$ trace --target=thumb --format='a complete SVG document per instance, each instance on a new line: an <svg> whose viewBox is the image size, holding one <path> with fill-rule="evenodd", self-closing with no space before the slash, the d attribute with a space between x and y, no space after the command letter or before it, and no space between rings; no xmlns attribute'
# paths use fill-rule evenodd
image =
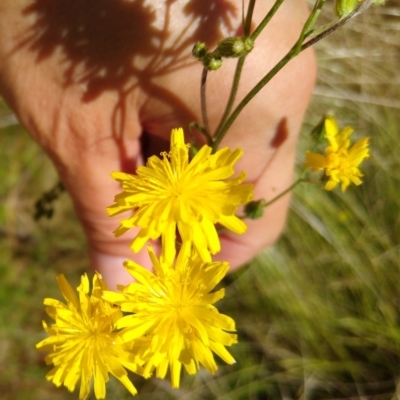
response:
<svg viewBox="0 0 400 400"><path fill-rule="evenodd" d="M88 239L88 249L92 267L102 275L111 290L115 290L118 284L126 285L133 279L123 267L123 263L127 258L149 269L152 268L146 247L138 253L134 253L130 248L130 244L138 232L132 229L117 239L112 232L119 226L119 220L128 217L124 215L113 217L109 217L105 209L114 202L114 196L121 191L119 184L110 177L112 171L128 170L122 165L121 158L113 150L109 141L106 152L102 149L103 145L96 144L72 157L68 157L69 161L64 163L58 158L54 161L63 183L71 196L75 209ZM141 161L139 156L129 159L129 170L133 170ZM131 146L131 153L135 156L139 154L139 144L137 140ZM158 253L158 243L150 243L155 249Z"/></svg>

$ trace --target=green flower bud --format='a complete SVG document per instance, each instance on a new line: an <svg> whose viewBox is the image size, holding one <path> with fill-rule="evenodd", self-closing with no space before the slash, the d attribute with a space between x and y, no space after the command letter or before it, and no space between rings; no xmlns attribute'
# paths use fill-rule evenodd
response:
<svg viewBox="0 0 400 400"><path fill-rule="evenodd" d="M258 219L262 217L264 212L264 208L266 207L266 203L264 199L260 199L260 200L251 201L244 206L244 212L246 217L252 219Z"/></svg>
<svg viewBox="0 0 400 400"><path fill-rule="evenodd" d="M199 151L200 149L198 145L196 143L192 142L190 145L189 150L190 155L190 159L193 159Z"/></svg>
<svg viewBox="0 0 400 400"><path fill-rule="evenodd" d="M197 42L194 46L192 50L192 54L196 59L201 60L205 57L208 51L208 49L205 43L203 42Z"/></svg>
<svg viewBox="0 0 400 400"><path fill-rule="evenodd" d="M317 143L321 142L325 140L324 138L326 133L325 128L325 120L330 116L328 115L324 115L317 125L313 128L310 134L313 140Z"/></svg>
<svg viewBox="0 0 400 400"><path fill-rule="evenodd" d="M239 57L243 56L247 54L253 49L254 45L254 41L249 37L229 37L219 42L216 51L223 57L231 58Z"/></svg>
<svg viewBox="0 0 400 400"><path fill-rule="evenodd" d="M216 53L212 52L214 53L207 53L203 59L202 58L202 62L205 68L209 70L215 70L219 69L222 65L222 60L220 55Z"/></svg>
<svg viewBox="0 0 400 400"><path fill-rule="evenodd" d="M336 0L336 4L335 6L336 12L339 17L340 18L344 18L356 9L361 1L364 1L362 0Z"/></svg>

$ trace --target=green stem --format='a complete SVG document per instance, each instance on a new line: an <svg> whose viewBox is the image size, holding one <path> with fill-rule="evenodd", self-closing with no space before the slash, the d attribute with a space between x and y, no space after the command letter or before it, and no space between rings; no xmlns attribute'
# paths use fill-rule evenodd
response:
<svg viewBox="0 0 400 400"><path fill-rule="evenodd" d="M280 199L295 188L297 186L301 183L308 182L308 183L312 183L312 182L308 180L308 171L306 168L302 173L299 179L295 181L295 182L282 192L280 193L269 201L264 203L263 208L264 209ZM238 216L239 218L243 220L249 218L246 214L242 216Z"/></svg>
<svg viewBox="0 0 400 400"><path fill-rule="evenodd" d="M252 32L251 37L254 41L255 40L265 27L274 15L279 8L283 2L285 0L276 0L275 4L273 6L270 10L265 17L257 27L253 33Z"/></svg>
<svg viewBox="0 0 400 400"><path fill-rule="evenodd" d="M297 49L298 45L296 41L296 45L276 64L274 68L269 71L253 88L243 99L238 105L232 113L226 120L221 127L214 137L213 150L215 151L218 147L223 138L232 124L243 109L256 94L275 76L277 72L283 68L298 52Z"/></svg>
<svg viewBox="0 0 400 400"><path fill-rule="evenodd" d="M231 112L236 97L242 71L246 56L244 56L239 58L236 67L234 77L229 98L222 117L218 126L216 130L216 133L218 132ZM249 35L251 26L251 22L253 14L255 3L256 0L251 0L249 4L248 10L246 15L246 19L243 24L244 34L245 36ZM217 134L215 135L217 138Z"/></svg>
<svg viewBox="0 0 400 400"><path fill-rule="evenodd" d="M301 51L306 49L332 33L348 22L360 13L366 10L371 4L372 2L364 1L353 11L350 14L336 22L336 23L328 27L320 33L313 37L301 46ZM310 31L307 35L314 33Z"/></svg>
<svg viewBox="0 0 400 400"><path fill-rule="evenodd" d="M221 127L225 124L226 120L231 112L237 93L238 87L246 55L238 59L236 67L234 78L232 85L230 94L224 113L216 130L215 136L214 137L214 141L217 140ZM216 149L216 147L213 147L213 153Z"/></svg>
<svg viewBox="0 0 400 400"><path fill-rule="evenodd" d="M308 36L311 30L311 29L315 24L317 20L323 6L326 0L317 0L317 1L311 14L304 26L302 31L301 36L306 37Z"/></svg>
<svg viewBox="0 0 400 400"><path fill-rule="evenodd" d="M265 208L269 206L284 196L291 191L298 185L301 183L306 182L309 180L302 177L301 177L297 180L290 186L288 188L266 203L264 207Z"/></svg>
<svg viewBox="0 0 400 400"><path fill-rule="evenodd" d="M205 136L206 139L208 144L211 145L213 141L212 137L208 135L204 128L195 122L191 122L190 124L189 122L189 129L191 133L193 128L195 128L196 129Z"/></svg>
<svg viewBox="0 0 400 400"><path fill-rule="evenodd" d="M231 114L216 132L214 136L213 151L216 151L220 143L235 120L243 109L252 99L286 64L303 50L302 45L306 36L316 21L316 15L319 14L321 8L325 1L326 0L318 0L312 12L304 25L303 29L297 41L287 54L256 84L237 106ZM254 40L272 17L284 0L277 0L270 11L251 36Z"/></svg>
<svg viewBox="0 0 400 400"><path fill-rule="evenodd" d="M371 0L366 0L361 3L357 9L348 16L339 21L333 26L322 32L304 44L304 39L312 33L312 29L326 0L317 0L315 4L314 8L306 22L298 39L294 45L286 55L258 82L243 99L227 118L225 114L214 136L213 145L213 152L217 149L222 140L233 123L243 109L252 99L287 63L301 52L306 49L319 40L328 35L347 22L357 14L363 11L371 5ZM277 0L267 15L250 37L255 39L276 12L281 4L285 0ZM237 87L233 95L236 95Z"/></svg>
<svg viewBox="0 0 400 400"><path fill-rule="evenodd" d="M202 125L205 131L207 139L208 138L210 138L209 143L210 147L212 143L211 138L208 120L208 118L206 100L206 86L208 71L205 67L203 70L201 78L201 91L200 89L201 105L202 119L203 123Z"/></svg>
<svg viewBox="0 0 400 400"><path fill-rule="evenodd" d="M268 207L270 205L281 198L286 194L292 190L298 185L305 182L312 183L309 179L310 172L310 168L304 168L298 179L290 186L271 200L265 203L264 208ZM318 143L315 143L310 152L314 152L314 150L318 147Z"/></svg>
<svg viewBox="0 0 400 400"><path fill-rule="evenodd" d="M252 17L253 16L254 8L256 0L250 0L250 2L248 8L245 22L243 27L244 31L244 36L248 36L250 33Z"/></svg>

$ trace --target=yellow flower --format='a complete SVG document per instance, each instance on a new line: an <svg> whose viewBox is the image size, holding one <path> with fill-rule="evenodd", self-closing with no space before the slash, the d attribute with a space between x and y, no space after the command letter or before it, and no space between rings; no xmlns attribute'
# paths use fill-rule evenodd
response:
<svg viewBox="0 0 400 400"><path fill-rule="evenodd" d="M204 262L211 262L211 255L220 251L220 242L214 224L218 223L238 234L244 233L247 228L246 224L234 215L238 206L246 203L252 199L252 184L241 184L245 178L244 172L234 179L228 180L234 173L233 166L243 153L240 149L232 151L227 148L220 149L215 154L211 154L212 148L206 145L202 147L189 163L188 145L184 143L183 129L172 129L170 153L162 153L162 160L156 156L150 157L146 165L138 168L135 175L118 172L112 173L112 177L121 183L123 192L115 196L115 204L106 209L111 216L130 210L135 210L130 218L122 220L120 227L114 232L117 237L134 227L140 227L140 231L130 246L134 252L138 252L149 239L156 239L161 236L164 261L173 262L176 252L176 229L178 229L181 239L184 244L184 251L189 252L192 245L196 248Z"/></svg>
<svg viewBox="0 0 400 400"><path fill-rule="evenodd" d="M201 363L211 374L217 370L213 352L230 365L236 362L225 347L237 342L237 335L226 331L235 331L235 323L230 317L220 314L213 304L225 296L224 288L210 294L226 273L229 267L228 262L215 262L204 264L195 251L190 259L179 256L174 266L157 259L149 246L149 252L154 268L154 273L131 261L126 261L124 266L136 281L122 288L122 293L106 291L103 296L104 299L121 306L121 311L133 313L125 316L117 322L117 328L121 328L121 339L128 344L131 343L132 349L145 363L143 373L148 378L155 369L158 378L164 378L169 366L172 387L179 387L182 364L189 374L195 374Z"/></svg>
<svg viewBox="0 0 400 400"><path fill-rule="evenodd" d="M44 328L50 336L36 345L39 350L50 352L45 358L46 364L54 364L54 368L46 376L47 380L51 381L58 387L64 384L70 391L74 391L77 382L81 379L79 398L86 399L89 395L92 376L94 377L94 391L97 399L105 399L106 389L105 385L109 378L108 373L114 375L129 391L133 395L138 393L127 375L125 367L135 372L139 368L133 360L133 356L126 350L114 331L116 322L123 316L120 309L101 299L103 292L107 287L99 274L94 275L92 295L89 295L89 281L85 273L81 279L81 284L77 289L79 293L79 299L64 276L60 274L56 279L67 304L54 299L47 298L44 302L48 315L56 321L50 327L43 321Z"/></svg>
<svg viewBox="0 0 400 400"><path fill-rule="evenodd" d="M331 190L335 188L337 184L341 183L341 190L345 191L351 182L359 186L362 182L360 178L363 176L358 167L363 160L369 157L369 138L367 137L360 139L350 148L350 141L349 137L353 132L352 127L345 127L340 133L336 122L333 117L327 117L325 121L325 136L330 145L325 150L326 156L311 152L307 152L304 167L310 168L314 171L325 169L325 173L329 178L324 188L326 190Z"/></svg>

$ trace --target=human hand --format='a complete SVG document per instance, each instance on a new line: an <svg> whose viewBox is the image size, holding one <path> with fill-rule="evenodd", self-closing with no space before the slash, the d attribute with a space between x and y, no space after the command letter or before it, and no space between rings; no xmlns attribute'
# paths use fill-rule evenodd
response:
<svg viewBox="0 0 400 400"><path fill-rule="evenodd" d="M128 247L136 233L131 231L116 239L111 232L118 226L118 218L108 218L105 209L121 189L109 176L112 171L134 172L136 167L144 163L147 157L169 148L168 142L171 128L183 127L188 135L188 124L193 121L201 122L199 88L202 66L191 57L191 48L196 41L204 41L212 49L223 36L240 34L242 0L174 0L164 2L137 0L2 0L0 7L0 91L26 128L51 157L59 172L61 179L71 196L86 233L93 267L101 273L112 289L118 283L126 283L131 279L122 266L122 261L129 257L145 267L151 268L146 248L134 255ZM255 198L271 199L290 185L297 137L314 82L315 66L313 54L308 50L292 61L257 95L234 123L221 145L244 150L244 155L237 165L237 171L247 171L247 181L255 183ZM287 0L257 40L254 51L247 57L238 97L242 98L293 45L308 14L305 3L298 0ZM221 237L222 251L214 259L229 261L232 269L240 266L277 238L284 224L289 197L285 196L266 210L262 219L248 222L249 230L241 236L226 232ZM235 64L235 60L224 60L222 69L209 73L207 91L209 119L212 128L217 126L229 94ZM255 3L254 24L258 23L273 4L273 0Z"/></svg>

